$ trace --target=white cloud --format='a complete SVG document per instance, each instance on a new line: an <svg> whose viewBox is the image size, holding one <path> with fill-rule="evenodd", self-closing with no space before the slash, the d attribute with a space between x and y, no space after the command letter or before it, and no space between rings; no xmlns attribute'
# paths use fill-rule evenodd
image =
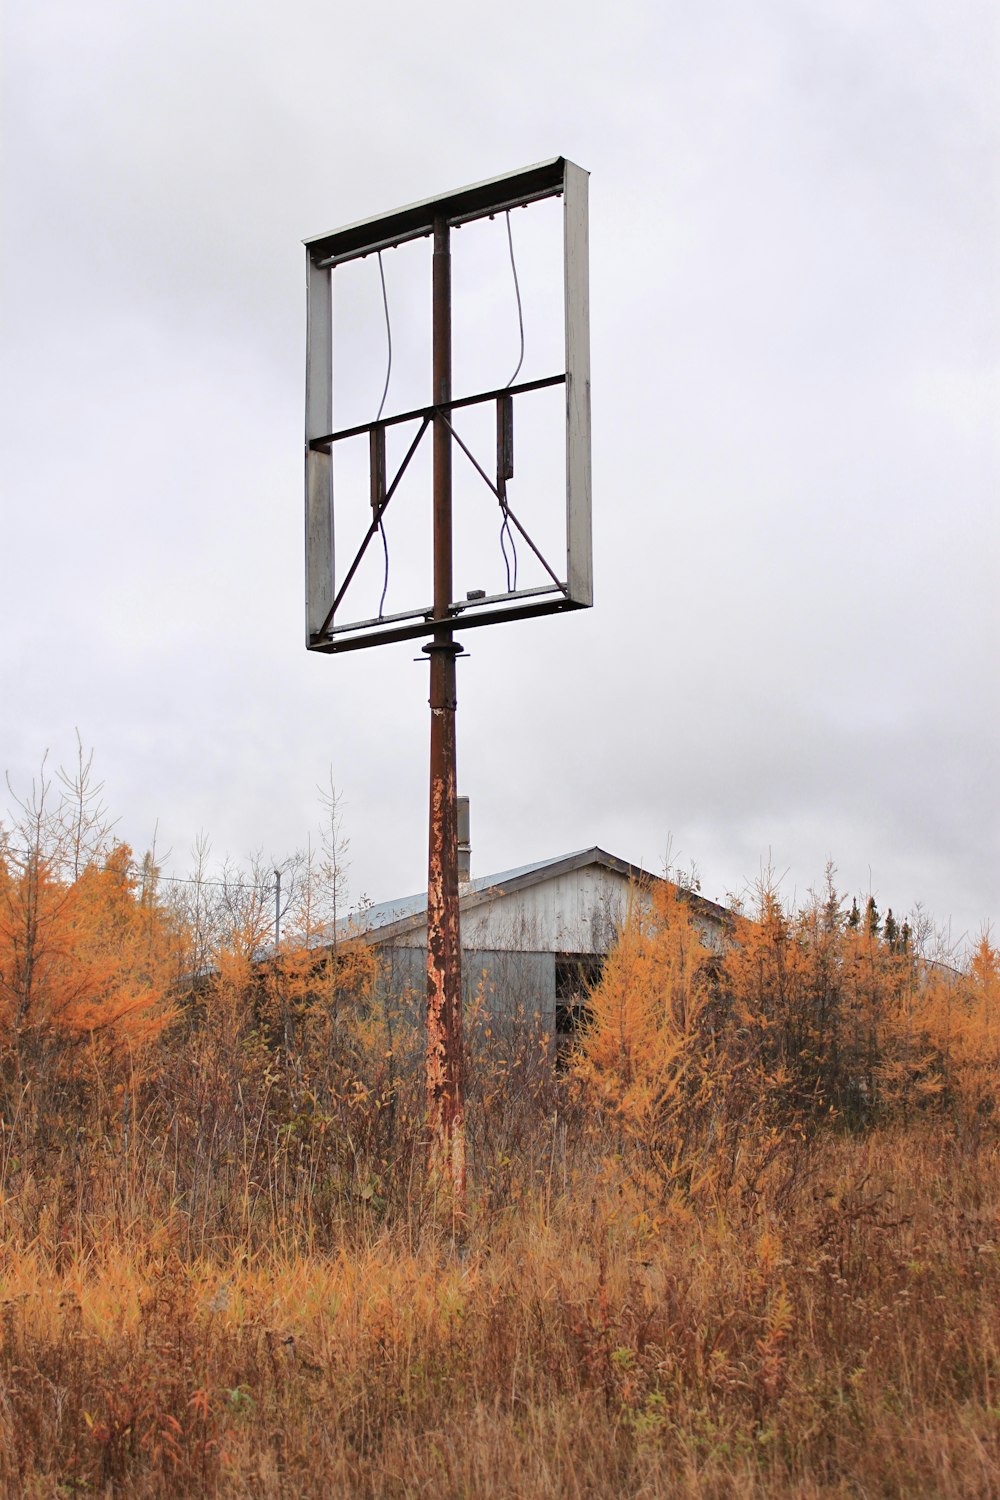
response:
<svg viewBox="0 0 1000 1500"><path fill-rule="evenodd" d="M301 433L303 236L564 150L591 170L597 607L591 615L474 634L460 675L460 776L471 795L479 870L594 842L655 862L672 828L715 894L753 873L770 846L803 891L832 853L852 884L872 878L900 906L918 898L962 928L996 915L1000 852L987 815L997 762L996 435L997 24L993 7L853 3L575 6L333 8L306 0L274 6L39 2L5 17L4 549L0 552L6 764L23 779L48 743L71 754L73 725L95 744L126 834L141 844L157 819L179 862L200 826L224 849L281 852L304 839L329 764L346 794L356 884L376 897L419 885L424 864L426 683L410 647L315 662L301 648Z"/></svg>

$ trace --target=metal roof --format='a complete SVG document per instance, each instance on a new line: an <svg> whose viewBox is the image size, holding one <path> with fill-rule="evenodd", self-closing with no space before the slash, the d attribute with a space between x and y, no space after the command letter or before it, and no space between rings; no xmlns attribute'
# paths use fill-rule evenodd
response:
<svg viewBox="0 0 1000 1500"><path fill-rule="evenodd" d="M464 914L487 902L573 871L593 865L614 871L628 880L657 883L662 877L611 854L597 846L585 849L539 861L494 874L477 878L460 886L460 912ZM361 908L337 924L339 930L369 936L380 942L412 931L426 924L427 896L426 891ZM707 915L718 921L727 921L732 918L725 908L692 892L691 901Z"/></svg>

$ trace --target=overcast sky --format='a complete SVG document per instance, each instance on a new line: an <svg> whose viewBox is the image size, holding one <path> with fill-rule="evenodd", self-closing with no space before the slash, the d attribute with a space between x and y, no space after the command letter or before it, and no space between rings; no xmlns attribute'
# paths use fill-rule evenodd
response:
<svg viewBox="0 0 1000 1500"><path fill-rule="evenodd" d="M459 673L459 776L471 800L475 874L595 844L658 870L668 844L713 898L744 888L770 859L789 897L802 896L832 857L842 884L902 913L920 901L958 937L1000 917L998 507L998 21L994 0L720 0L716 3L346 5L252 0L10 0L2 17L3 319L0 760L21 787L48 748L55 762L73 756L75 726L95 754L122 836L141 849L157 831L167 870L183 874L200 830L221 856L284 858L315 828L329 768L343 796L353 892L384 900L426 883L427 674L413 643L338 658L308 656L302 642L303 237L562 153L590 171L595 609L472 633ZM500 365L516 347L510 319L496 316ZM377 410L384 349L375 342L369 381Z"/></svg>

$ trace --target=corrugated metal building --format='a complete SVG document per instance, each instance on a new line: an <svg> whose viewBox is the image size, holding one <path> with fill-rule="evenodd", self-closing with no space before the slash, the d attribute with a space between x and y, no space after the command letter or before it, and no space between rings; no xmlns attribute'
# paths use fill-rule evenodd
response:
<svg viewBox="0 0 1000 1500"><path fill-rule="evenodd" d="M595 847L465 882L459 889L464 991L468 1001L481 987L488 1010L536 1016L552 1036L569 1033L581 1005L584 985L597 977L635 883L656 883L661 878ZM392 990L421 1003L426 990L427 914L425 893L369 907L353 918L354 928L382 952ZM725 908L692 892L689 899L707 943L720 947L730 917Z"/></svg>

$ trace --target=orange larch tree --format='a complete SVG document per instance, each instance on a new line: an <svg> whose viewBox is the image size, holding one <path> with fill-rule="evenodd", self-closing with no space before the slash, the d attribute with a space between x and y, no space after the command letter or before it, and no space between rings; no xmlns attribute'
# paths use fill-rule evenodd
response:
<svg viewBox="0 0 1000 1500"><path fill-rule="evenodd" d="M51 784L42 777L11 826L0 831L0 1043L17 1078L25 1082L74 1059L84 1045L102 1059L130 1051L134 1055L161 1031L169 1015L169 994L177 974L179 946L177 920L159 900L152 860L137 864L128 846L113 839L103 824L100 841L86 841L80 826L86 815L85 802L77 800L77 817L67 815L68 793L50 807Z"/></svg>

